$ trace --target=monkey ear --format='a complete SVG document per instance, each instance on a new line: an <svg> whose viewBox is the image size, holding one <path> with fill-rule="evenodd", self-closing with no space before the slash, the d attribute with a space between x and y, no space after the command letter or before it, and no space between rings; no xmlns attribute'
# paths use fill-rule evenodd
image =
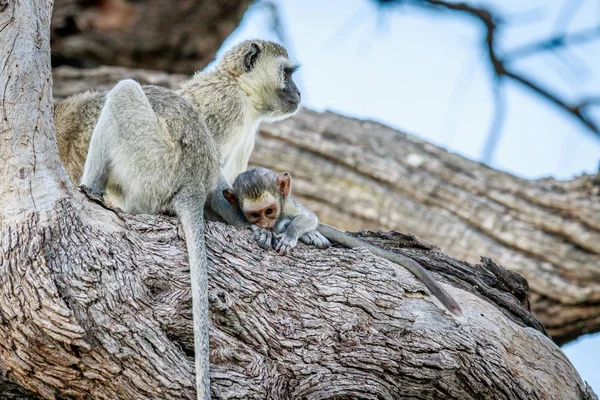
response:
<svg viewBox="0 0 600 400"><path fill-rule="evenodd" d="M283 172L277 176L277 183L280 191L283 197L286 198L289 196L291 189L291 177L289 173L287 172Z"/></svg>
<svg viewBox="0 0 600 400"><path fill-rule="evenodd" d="M261 51L257 44L255 43L251 43L250 48L246 54L244 55L243 62L243 67L245 72L247 73L251 71L254 67L259 54Z"/></svg>
<svg viewBox="0 0 600 400"><path fill-rule="evenodd" d="M239 207L237 197L234 193L232 189L228 188L224 189L222 193L224 197L230 204L234 209L238 209Z"/></svg>

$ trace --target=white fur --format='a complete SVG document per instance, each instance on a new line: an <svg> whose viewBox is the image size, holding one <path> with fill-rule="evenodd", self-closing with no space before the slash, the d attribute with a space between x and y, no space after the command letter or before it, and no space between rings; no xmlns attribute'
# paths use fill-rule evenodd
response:
<svg viewBox="0 0 600 400"><path fill-rule="evenodd" d="M273 195L269 193L265 193L258 199L249 199L245 198L241 205L243 210L247 210L260 209L268 206L277 203L277 199Z"/></svg>
<svg viewBox="0 0 600 400"><path fill-rule="evenodd" d="M222 174L230 185L239 174L247 170L248 163L255 144L255 139L260 121L248 118L246 123L239 128L239 130L229 141L224 144L222 152L224 158L222 161Z"/></svg>

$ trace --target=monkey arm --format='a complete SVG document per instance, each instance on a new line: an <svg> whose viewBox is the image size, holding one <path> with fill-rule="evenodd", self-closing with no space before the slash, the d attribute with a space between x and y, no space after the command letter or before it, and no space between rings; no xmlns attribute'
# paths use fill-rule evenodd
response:
<svg viewBox="0 0 600 400"><path fill-rule="evenodd" d="M304 235L316 229L318 224L318 217L295 200L289 198L284 203L281 218L284 219L289 219L290 221L282 234L278 235L278 241L276 249L281 255L286 254L297 245L298 240Z"/></svg>

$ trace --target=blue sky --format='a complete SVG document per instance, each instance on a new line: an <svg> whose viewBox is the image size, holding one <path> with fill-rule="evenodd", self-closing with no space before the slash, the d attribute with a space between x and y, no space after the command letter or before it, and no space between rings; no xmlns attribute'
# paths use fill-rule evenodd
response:
<svg viewBox="0 0 600 400"><path fill-rule="evenodd" d="M377 120L475 160L481 160L484 142L489 131L494 109L490 72L482 46L482 28L470 20L443 13L432 14L409 8L394 9L382 14L372 2L351 0L305 1L277 0L287 34L287 44L293 56L303 65L296 78L302 92L304 105L315 110L331 110L350 116ZM500 141L490 166L527 178L552 177L565 180L584 172L595 173L600 166L600 140L586 131L580 123L516 85L506 82L507 113ZM568 50L568 58L576 61L572 67L553 52L522 60L515 67L536 81L574 101L586 95L600 95L600 42ZM556 32L555 24L565 0L490 0L476 2L498 10L510 17L511 25L501 37L501 47L507 50ZM600 335L590 335L562 348L585 380L600 394ZM226 42L222 51L247 38L277 39L270 28L271 21L265 7L254 6L246 15L240 26ZM570 31L600 25L600 4L596 1L582 0L582 6L566 28ZM600 106L594 112L600 122Z"/></svg>

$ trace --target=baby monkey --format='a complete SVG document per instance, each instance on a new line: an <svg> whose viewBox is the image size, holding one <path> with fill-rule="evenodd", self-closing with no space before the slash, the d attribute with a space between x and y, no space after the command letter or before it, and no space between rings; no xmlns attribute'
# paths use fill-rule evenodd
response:
<svg viewBox="0 0 600 400"><path fill-rule="evenodd" d="M395 252L388 251L349 235L333 227L319 223L316 215L290 197L291 187L291 175L285 172L278 175L272 171L264 168L253 168L237 176L233 184L233 188L223 190L223 195L233 207L240 210L251 224L262 248L274 247L282 255L287 253L296 246L298 241L321 248L330 247L330 240L349 248L365 247L373 254L405 267L422 282L441 302L449 311L456 315L461 315L461 308L451 296L434 280L430 273L414 260Z"/></svg>

